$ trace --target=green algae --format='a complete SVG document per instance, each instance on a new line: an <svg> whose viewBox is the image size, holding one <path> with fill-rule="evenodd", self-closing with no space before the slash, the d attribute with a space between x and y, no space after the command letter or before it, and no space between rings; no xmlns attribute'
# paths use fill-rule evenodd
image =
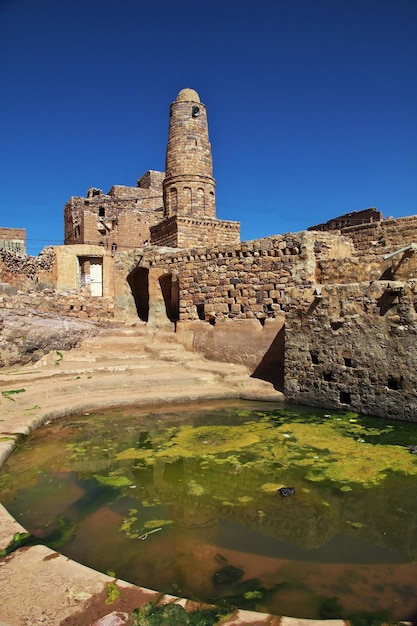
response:
<svg viewBox="0 0 417 626"><path fill-rule="evenodd" d="M335 413L324 417L318 412L298 412L289 420L287 411L275 407L271 410L242 410L239 425L229 418L226 425L204 423L203 418L167 418L167 422L154 415L144 422L133 416L130 421L118 411L98 417L81 416L62 421L62 438L71 433L71 443L62 442L64 451L58 454L50 449L49 434L59 427L59 421L46 427L44 439L40 447L42 490L48 481L49 472L70 472L75 476L80 504L90 499L97 529L114 523L109 560L116 551L132 560L132 577L157 567L158 558L164 571L174 541L192 542L207 532L208 544L214 539L209 529L223 523L240 529L246 524L252 533L292 544L302 552L318 548L338 533L399 551L412 561L417 557L416 549L406 540L416 515L415 488L402 480L417 474L417 458L406 447L416 441L403 424L394 425L352 414ZM224 601L249 609L269 607L274 592L255 585L226 591ZM73 544L77 526L68 519L80 518L78 501L69 511L64 539ZM26 485L40 480L37 474L30 474L24 457L21 476ZM103 503L97 504L102 492L111 493L114 500L106 517ZM279 498L278 489L292 484L296 490L294 498ZM131 579L103 557L102 572L112 567L120 578ZM176 585L186 594L184 582L175 578L173 583L162 587L168 594ZM18 480L8 488L7 497L12 499L19 487ZM21 447L29 457L36 452L36 444ZM214 601L214 596L207 595L204 600ZM131 581L147 585L146 580ZM339 589L328 595L339 595Z"/></svg>
<svg viewBox="0 0 417 626"><path fill-rule="evenodd" d="M10 554L21 547L33 545L39 541L30 533L26 532L18 532L14 533L12 541L4 549L0 549L0 558L6 556Z"/></svg>
<svg viewBox="0 0 417 626"><path fill-rule="evenodd" d="M120 589L117 586L115 582L111 582L106 585L106 597L105 604L107 605L112 604L120 597L121 593Z"/></svg>
<svg viewBox="0 0 417 626"><path fill-rule="evenodd" d="M121 475L108 476L104 476L97 474L93 474L94 478L100 483L106 486L109 486L115 488L119 488L132 485L132 481L128 477Z"/></svg>
<svg viewBox="0 0 417 626"><path fill-rule="evenodd" d="M379 434L391 432L393 426L382 428L380 433L375 427L370 428L353 421L349 414L343 418L330 419L321 423L307 423L300 417L290 424L280 425L262 416L259 421L247 421L244 429L237 426L206 426L194 427L187 425L180 427L175 431L162 432L147 440L147 447L127 448L116 453L117 460L136 460L149 467L160 461L171 462L187 459L200 459L200 468L207 473L213 469L213 464L230 466L230 471L239 472L243 469L262 472L275 463L282 469L304 468L305 479L312 482L331 481L342 483L341 488L350 489L353 482L368 487L383 481L390 471L417 475L417 459L413 458L404 447L393 445L381 445L365 442L364 435L375 439ZM193 480L188 483L188 494L199 496L205 494L205 488L199 481ZM273 492L283 484L271 482L271 488L260 485L261 490Z"/></svg>
<svg viewBox="0 0 417 626"><path fill-rule="evenodd" d="M188 612L179 604L170 604L162 606L157 606L151 603L148 603L143 606L134 610L131 616L131 620L132 626L215 626L219 625L227 619L231 614L230 609L214 608L209 608L195 609Z"/></svg>

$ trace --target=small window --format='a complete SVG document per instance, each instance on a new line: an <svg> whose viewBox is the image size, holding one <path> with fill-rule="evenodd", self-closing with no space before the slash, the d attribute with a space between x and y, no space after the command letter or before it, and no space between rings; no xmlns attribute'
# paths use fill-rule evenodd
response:
<svg viewBox="0 0 417 626"><path fill-rule="evenodd" d="M350 357L344 357L344 365L347 367L353 367L352 360Z"/></svg>
<svg viewBox="0 0 417 626"><path fill-rule="evenodd" d="M342 391L340 393L340 402L343 404L351 404L351 396L350 392Z"/></svg>
<svg viewBox="0 0 417 626"><path fill-rule="evenodd" d="M196 306L198 317L201 320L205 320L205 314L204 307L204 303L199 303L201 304L197 304Z"/></svg>
<svg viewBox="0 0 417 626"><path fill-rule="evenodd" d="M403 381L401 376L400 378L390 375L389 374L387 382L387 386L389 389L396 390L401 390L403 386Z"/></svg>
<svg viewBox="0 0 417 626"><path fill-rule="evenodd" d="M99 209L99 217L105 217L105 208L102 206L100 206Z"/></svg>
<svg viewBox="0 0 417 626"><path fill-rule="evenodd" d="M319 362L318 353L316 351L312 351L310 352L312 363L315 364L319 364Z"/></svg>

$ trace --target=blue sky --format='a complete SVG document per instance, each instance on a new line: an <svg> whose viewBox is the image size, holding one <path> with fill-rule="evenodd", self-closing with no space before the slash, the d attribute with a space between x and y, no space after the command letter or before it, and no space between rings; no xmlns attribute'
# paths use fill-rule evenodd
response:
<svg viewBox="0 0 417 626"><path fill-rule="evenodd" d="M137 0L0 0L0 143L0 226L26 227L28 253L37 254L44 246L63 242L63 207L71 195L84 196L91 185L108 191L113 184L133 185L147 169L164 170L169 108L181 88L190 87L198 91L207 108L214 164L218 218L241 221L241 240L300 230L349 211L375 206L387 217L417 214L417 0L213 0L204 3L176 0L147 3Z"/></svg>

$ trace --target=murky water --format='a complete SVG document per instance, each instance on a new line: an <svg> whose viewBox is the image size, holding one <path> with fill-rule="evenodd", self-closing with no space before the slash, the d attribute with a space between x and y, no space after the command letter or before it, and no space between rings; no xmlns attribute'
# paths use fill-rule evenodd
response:
<svg viewBox="0 0 417 626"><path fill-rule="evenodd" d="M366 611L391 619L414 619L417 614L417 457L408 446L417 444L417 425L320 410L252 402L220 402L151 410L121 409L57 420L29 436L11 457L0 475L1 502L34 535L73 559L137 584L200 600L305 618L350 617ZM278 489L293 486L295 493L282 497Z"/></svg>

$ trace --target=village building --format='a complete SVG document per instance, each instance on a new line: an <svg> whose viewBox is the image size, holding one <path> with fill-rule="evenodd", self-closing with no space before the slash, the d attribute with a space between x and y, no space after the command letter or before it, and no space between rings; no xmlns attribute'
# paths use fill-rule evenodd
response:
<svg viewBox="0 0 417 626"><path fill-rule="evenodd" d="M14 228L0 227L0 249L7 250L13 252L25 254L26 252L26 229L22 228Z"/></svg>

